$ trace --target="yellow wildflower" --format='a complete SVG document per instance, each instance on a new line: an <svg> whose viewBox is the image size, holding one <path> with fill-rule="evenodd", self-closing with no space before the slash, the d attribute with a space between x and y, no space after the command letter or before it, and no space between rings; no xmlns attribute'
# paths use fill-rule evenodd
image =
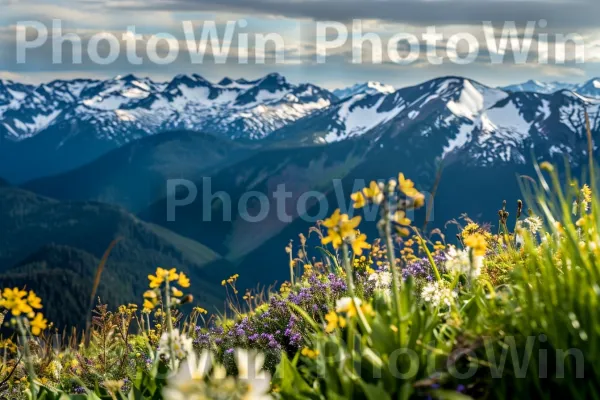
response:
<svg viewBox="0 0 600 400"><path fill-rule="evenodd" d="M147 313L148 313L156 307L156 304L147 299L145 299L143 303L143 308L142 312Z"/></svg>
<svg viewBox="0 0 600 400"><path fill-rule="evenodd" d="M190 281L188 277L182 272L178 274L180 275L179 276L178 283L180 287L186 288L190 287Z"/></svg>
<svg viewBox="0 0 600 400"><path fill-rule="evenodd" d="M42 313L37 313L34 319L30 321L31 331L33 335L38 336L42 331L43 330L47 328L47 323L48 321L44 318Z"/></svg>
<svg viewBox="0 0 600 400"><path fill-rule="evenodd" d="M341 215L340 209L336 209L332 215L327 219L323 221L323 226L324 226L329 229L332 229L340 225Z"/></svg>
<svg viewBox="0 0 600 400"><path fill-rule="evenodd" d="M473 249L475 256L484 256L487 248L487 244L484 236L480 233L476 233L464 239L465 245Z"/></svg>
<svg viewBox="0 0 600 400"><path fill-rule="evenodd" d="M592 192L590 188L587 184L584 184L581 190L582 195L585 202L590 203L592 200Z"/></svg>
<svg viewBox="0 0 600 400"><path fill-rule="evenodd" d="M357 209L363 208L366 204L366 199L363 194L363 193L359 191L351 195L351 198L354 202L353 207Z"/></svg>
<svg viewBox="0 0 600 400"><path fill-rule="evenodd" d="M183 296L183 292L175 287L172 287L172 293L174 297L181 297Z"/></svg>
<svg viewBox="0 0 600 400"><path fill-rule="evenodd" d="M27 292L18 288L10 289L6 287L2 293L2 297L0 300L0 307L6 308L6 309L11 311L14 316L19 316L22 314L28 314L33 311L32 307L28 304L25 298Z"/></svg>
<svg viewBox="0 0 600 400"><path fill-rule="evenodd" d="M361 217L357 216L351 219L348 219L348 216L344 214L342 217L340 228L340 234L344 239L354 235L355 234L355 230L361 222Z"/></svg>
<svg viewBox="0 0 600 400"><path fill-rule="evenodd" d="M356 298L352 299L351 297L344 297L336 301L336 307L335 311L338 313L346 313L350 317L354 317L357 313L356 306L361 306L362 302L360 299Z"/></svg>
<svg viewBox="0 0 600 400"><path fill-rule="evenodd" d="M366 242L367 237L366 234L360 234L359 236L354 239L351 244L354 254L358 255L358 256L362 255L363 251L363 249L369 249L370 245Z"/></svg>
<svg viewBox="0 0 600 400"><path fill-rule="evenodd" d="M410 219L406 217L406 213L402 210L399 210L393 214L393 221L401 225L406 226L410 226L411 222L411 220Z"/></svg>
<svg viewBox="0 0 600 400"><path fill-rule="evenodd" d="M339 317L337 313L335 311L331 311L325 316L326 322L327 320L326 332L329 333L333 332L337 327L344 328L346 325L346 321L343 317Z"/></svg>
<svg viewBox="0 0 600 400"><path fill-rule="evenodd" d="M405 179L404 174L400 173L398 178L398 182L399 188L404 194L408 196L413 197L417 196L419 193L414 186L414 182L409 179Z"/></svg>
<svg viewBox="0 0 600 400"><path fill-rule="evenodd" d="M148 278L150 282L149 287L152 288L158 288L164 282L164 278L163 277L158 275L158 272L157 275L158 276L148 275Z"/></svg>
<svg viewBox="0 0 600 400"><path fill-rule="evenodd" d="M35 309L40 309L42 308L41 299L38 297L36 295L33 291L29 291L29 294L27 300L29 306Z"/></svg>
<svg viewBox="0 0 600 400"><path fill-rule="evenodd" d="M313 350L309 348L305 347L304 347L301 352L302 355L307 357L311 359L316 359L319 354L320 354L318 350Z"/></svg>
<svg viewBox="0 0 600 400"><path fill-rule="evenodd" d="M342 238L340 234L336 231L333 229L329 229L328 231L328 235L322 239L322 244L325 245L331 243L335 249L338 249L342 244Z"/></svg>
<svg viewBox="0 0 600 400"><path fill-rule="evenodd" d="M463 230L461 233L463 239L472 235L478 232L479 230L479 225L475 223L469 223Z"/></svg>
<svg viewBox="0 0 600 400"><path fill-rule="evenodd" d="M437 251L443 251L445 249L445 245L440 241L436 241L434 245L434 250Z"/></svg>
<svg viewBox="0 0 600 400"><path fill-rule="evenodd" d="M175 268L173 268L169 270L160 269L162 270L161 273L163 278L168 280L170 282L178 280L179 276L179 274L177 273ZM157 270L157 274L158 276L158 272Z"/></svg>
<svg viewBox="0 0 600 400"><path fill-rule="evenodd" d="M413 207L415 208L419 208L425 205L425 195L419 192L413 196Z"/></svg>
<svg viewBox="0 0 600 400"><path fill-rule="evenodd" d="M366 198L371 200L373 203L378 204L383 200L383 194L377 182L371 180L369 188L363 188L363 193Z"/></svg>
<svg viewBox="0 0 600 400"><path fill-rule="evenodd" d="M199 307L194 307L194 310L200 314L206 314L208 313L206 309L203 308L198 306Z"/></svg>

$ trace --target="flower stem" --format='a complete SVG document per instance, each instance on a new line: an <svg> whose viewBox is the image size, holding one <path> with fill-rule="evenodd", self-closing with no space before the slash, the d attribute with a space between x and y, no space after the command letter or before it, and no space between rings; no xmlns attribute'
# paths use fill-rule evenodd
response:
<svg viewBox="0 0 600 400"><path fill-rule="evenodd" d="M23 347L25 355L25 362L28 374L28 380L30 385L31 395L33 400L37 399L37 389L35 381L36 376L31 359L31 354L29 346L29 341L26 329L21 319L17 317L16 319L18 327L23 343Z"/></svg>
<svg viewBox="0 0 600 400"><path fill-rule="evenodd" d="M417 229L413 227L413 230L417 236L420 240L420 244L421 246L425 252L431 265L435 275L438 282L441 282L442 279L436 264L430 251L427 246L426 242L425 241Z"/></svg>
<svg viewBox="0 0 600 400"><path fill-rule="evenodd" d="M355 290L353 276L353 270L352 265L350 261L348 244L343 241L342 248L343 262L346 274L348 286L349 293L353 303L353 305L359 318L359 322L363 330L369 334L371 333L371 329L360 307L357 303L355 294Z"/></svg>
<svg viewBox="0 0 600 400"><path fill-rule="evenodd" d="M292 253L290 248L289 258L290 280L291 285L294 286L295 283L294 264Z"/></svg>
<svg viewBox="0 0 600 400"><path fill-rule="evenodd" d="M396 265L392 235L391 213L387 199L384 205L383 215L384 229L384 233L387 250L387 256L390 270L392 274L392 296L398 319L401 320L400 295L400 281Z"/></svg>
<svg viewBox="0 0 600 400"><path fill-rule="evenodd" d="M173 331L173 327L171 314L170 287L168 277L165 280L165 298L166 308L165 312L167 321L168 339L169 355L170 360L169 363L173 371L175 368L175 363L172 343L173 337L172 335Z"/></svg>

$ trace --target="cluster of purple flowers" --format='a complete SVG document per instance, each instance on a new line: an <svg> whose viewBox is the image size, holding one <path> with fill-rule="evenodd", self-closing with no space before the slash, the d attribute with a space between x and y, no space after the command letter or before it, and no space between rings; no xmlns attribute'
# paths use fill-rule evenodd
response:
<svg viewBox="0 0 600 400"><path fill-rule="evenodd" d="M336 300L345 295L347 287L344 278L334 274L322 275L314 274L306 278L286 295L274 295L270 299L267 307L249 316L245 316L231 325L221 326L213 326L208 329L196 327L194 337L194 345L198 348L209 348L226 349L221 353L226 359L231 352L227 350L240 347L245 348L255 348L264 352L267 357L267 364L269 364L269 353L273 356L273 366L277 363L282 349L292 355L302 347L309 328L305 321L295 315L288 304L292 303L300 307L317 320L321 320L327 313Z"/></svg>
<svg viewBox="0 0 600 400"><path fill-rule="evenodd" d="M427 281L431 282L435 280L433 269L430 262L428 258L422 258L411 263L402 269L402 275L405 280L410 276L417 279L423 279ZM441 273L445 272L443 266L446 260L446 254L442 252L438 252L433 255L433 259L437 267Z"/></svg>

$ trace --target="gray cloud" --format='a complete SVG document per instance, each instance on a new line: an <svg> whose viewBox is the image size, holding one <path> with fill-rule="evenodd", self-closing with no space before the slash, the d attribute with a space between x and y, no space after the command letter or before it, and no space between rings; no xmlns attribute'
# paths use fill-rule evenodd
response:
<svg viewBox="0 0 600 400"><path fill-rule="evenodd" d="M355 18L376 19L419 25L450 24L479 24L483 21L531 21L543 19L547 20L550 27L580 29L597 27L600 13L600 3L596 0L563 1L549 0L528 0L524 1L508 0L435 0L431 1L419 0L323 0L301 1L279 0L176 0L167 2L152 0L142 2L130 1L121 3L116 1L105 4L107 8L128 9L149 9L188 12L213 11L276 15L293 18L309 18L319 20L347 21Z"/></svg>

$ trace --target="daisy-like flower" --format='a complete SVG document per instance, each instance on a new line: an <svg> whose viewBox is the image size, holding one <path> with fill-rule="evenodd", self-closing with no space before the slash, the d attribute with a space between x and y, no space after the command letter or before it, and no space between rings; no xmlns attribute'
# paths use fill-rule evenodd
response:
<svg viewBox="0 0 600 400"><path fill-rule="evenodd" d="M345 239L355 234L355 231L361 221L361 217L359 216L354 217L351 219L349 219L348 215L343 214L341 219L340 228L340 232L341 236Z"/></svg>
<svg viewBox="0 0 600 400"><path fill-rule="evenodd" d="M457 297L457 293L453 291L449 288L437 281L435 282L429 283L422 288L421 297L425 302L430 303L435 307L443 307L441 306L450 307L454 302Z"/></svg>
<svg viewBox="0 0 600 400"><path fill-rule="evenodd" d="M174 357L179 360L185 359L187 356L193 352L193 340L180 333L178 329L173 329L170 339L170 344L169 341L169 332L164 332L161 337L159 341L159 345L158 354L164 356L168 359L170 357L169 346L170 345L173 352Z"/></svg>
<svg viewBox="0 0 600 400"><path fill-rule="evenodd" d="M354 300L350 297L344 297L337 300L336 305L335 311L338 313L346 313L349 317L356 315L356 306L360 307L362 303L360 299L355 297Z"/></svg>
<svg viewBox="0 0 600 400"><path fill-rule="evenodd" d="M392 280L392 275L390 271L384 270L380 270L369 275L368 280L374 282L376 289L382 290L387 289L391 286Z"/></svg>
<svg viewBox="0 0 600 400"><path fill-rule="evenodd" d="M25 298L27 296L27 292L18 288L5 288L2 293L2 296L0 300L0 306L10 311L11 311L12 315L16 317L20 316L22 314L30 314L33 310L31 306L30 306Z"/></svg>
<svg viewBox="0 0 600 400"><path fill-rule="evenodd" d="M168 385L163 391L163 395L165 399L174 400L185 400L191 398L194 394L198 394L198 386L202 384L212 366L212 356L208 350L204 350L198 358L195 352L191 352L185 360L181 364L177 372L168 378Z"/></svg>
<svg viewBox="0 0 600 400"><path fill-rule="evenodd" d="M322 244L326 245L331 243L335 249L338 249L342 244L344 240L355 236L356 232L355 230L361 222L361 217L357 216L350 219L348 215L342 214L339 209L336 209L329 219L324 220L322 224L328 229L327 235L322 240ZM368 248L366 242L365 243L366 236L362 237L359 236L359 241L353 249L358 252L357 254L362 254L362 248Z"/></svg>
<svg viewBox="0 0 600 400"><path fill-rule="evenodd" d="M238 370L238 379L245 383L247 388L242 398L249 400L271 400L272 396L269 395L270 387L270 374L263 369L265 358L263 354L255 351L250 351L243 349L237 349L235 352L236 365Z"/></svg>
<svg viewBox="0 0 600 400"><path fill-rule="evenodd" d="M158 288L166 279L170 282L175 281L179 279L179 275L175 268L168 270L158 267L154 275L148 275L149 283L150 288Z"/></svg>
<svg viewBox="0 0 600 400"><path fill-rule="evenodd" d="M530 232L535 235L541 228L543 224L543 223L542 219L538 216L530 216L523 221L525 225Z"/></svg>

